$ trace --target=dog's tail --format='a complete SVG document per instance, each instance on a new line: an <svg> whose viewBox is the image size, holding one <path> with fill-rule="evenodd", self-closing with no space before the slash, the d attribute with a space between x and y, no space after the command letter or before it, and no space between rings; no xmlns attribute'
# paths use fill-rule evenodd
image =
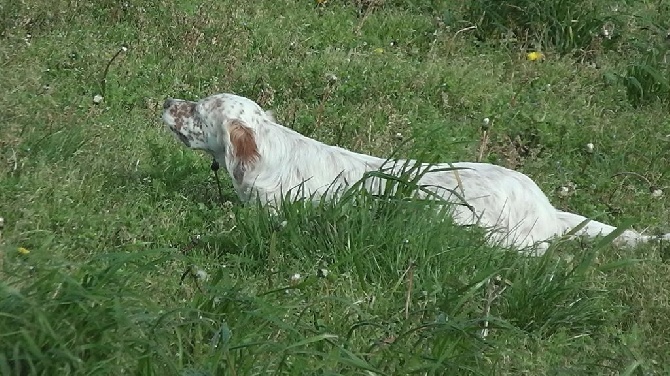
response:
<svg viewBox="0 0 670 376"><path fill-rule="evenodd" d="M557 214L558 218L563 228L564 233L567 233L579 226L585 221L588 220L574 235L575 237L582 236L593 238L599 236L605 236L616 230L616 227L593 220L589 220L585 217L577 214L557 210ZM617 246L623 246L632 247L639 244L661 239L670 240L670 234L656 236L644 235L633 230L625 230L612 242Z"/></svg>

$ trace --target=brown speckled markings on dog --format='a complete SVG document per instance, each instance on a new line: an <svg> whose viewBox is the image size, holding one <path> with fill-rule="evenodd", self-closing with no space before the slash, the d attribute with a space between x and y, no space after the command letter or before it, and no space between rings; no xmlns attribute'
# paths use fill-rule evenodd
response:
<svg viewBox="0 0 670 376"><path fill-rule="evenodd" d="M214 111L214 110L222 108L224 104L224 102L222 99L218 98L214 99L216 100L210 102L206 104L206 107L207 111Z"/></svg>
<svg viewBox="0 0 670 376"><path fill-rule="evenodd" d="M174 118L175 123L174 130L181 130L184 124L184 117L190 117L193 115L195 108L195 103L189 102L184 102L176 105L172 105L169 110L170 115Z"/></svg>

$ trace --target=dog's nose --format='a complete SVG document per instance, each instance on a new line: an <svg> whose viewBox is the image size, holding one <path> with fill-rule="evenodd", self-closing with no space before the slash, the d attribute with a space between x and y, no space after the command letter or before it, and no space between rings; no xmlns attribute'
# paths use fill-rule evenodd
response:
<svg viewBox="0 0 670 376"><path fill-rule="evenodd" d="M165 110L169 108L173 104L174 100L171 98L167 98L164 103L163 105L163 109Z"/></svg>

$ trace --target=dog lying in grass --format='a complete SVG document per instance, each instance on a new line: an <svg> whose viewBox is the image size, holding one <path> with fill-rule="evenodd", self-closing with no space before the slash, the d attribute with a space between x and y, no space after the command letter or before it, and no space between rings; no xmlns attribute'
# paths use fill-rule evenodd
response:
<svg viewBox="0 0 670 376"><path fill-rule="evenodd" d="M258 199L265 205L279 205L282 199L332 199L374 171L382 171L388 176L398 176L410 171L416 179L416 196L441 200L452 204L450 212L455 222L461 225L478 225L488 230L491 243L505 247L541 254L547 249L549 241L573 231L575 236L593 237L610 234L615 227L555 208L534 181L522 173L492 164L463 162L431 165L411 160L391 161L328 145L302 135L277 123L271 113L265 111L252 100L232 94L217 94L196 102L177 99L166 99L162 119L175 136L189 148L206 151L214 158L214 165L219 164L226 167L238 195L243 202ZM627 229L614 240L614 244L621 246L635 246L658 238ZM373 194L383 192L388 180L378 176L363 180L363 186ZM670 233L660 238L670 239Z"/></svg>

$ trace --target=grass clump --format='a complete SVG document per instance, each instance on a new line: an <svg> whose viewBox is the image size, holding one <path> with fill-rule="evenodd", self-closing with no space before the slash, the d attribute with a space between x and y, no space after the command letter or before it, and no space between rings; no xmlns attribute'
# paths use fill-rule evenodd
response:
<svg viewBox="0 0 670 376"><path fill-rule="evenodd" d="M626 68L625 72L620 78L626 90L627 97L630 103L637 107L655 102L660 102L666 104L670 103L670 70L668 67L668 49L664 44L660 44L641 52L641 56L635 61L630 63Z"/></svg>
<svg viewBox="0 0 670 376"><path fill-rule="evenodd" d="M124 370L135 361L142 358L141 351L150 341L149 330L154 305L144 299L144 295L132 285L129 276L135 273L145 273L158 264L159 254L105 255L105 259L117 259L105 266L94 263L83 265L74 265L70 263L47 261L46 257L36 264L38 250L27 256L19 256L6 260L5 266L11 265L11 269L3 271L0 303L2 338L0 368L5 375L45 374L80 374L108 369ZM129 358L128 353L136 354L136 359Z"/></svg>
<svg viewBox="0 0 670 376"><path fill-rule="evenodd" d="M469 18L477 28L476 35L482 40L497 40L504 39L514 41L518 44L543 51L548 49L562 54L571 53L577 50L583 51L592 47L595 41L602 33L603 27L612 22L611 18L603 14L601 9L596 2L588 0L566 0L554 1L550 0L532 1L524 0L502 1L477 0L470 3L467 9Z"/></svg>
<svg viewBox="0 0 670 376"><path fill-rule="evenodd" d="M190 249L104 254L76 267L49 260L42 250L7 258L2 291L3 370L8 374L85 373L95 370L114 373L165 374L255 374L261 372L304 374L327 371L341 373L366 370L379 374L406 374L415 372L480 374L487 367L485 360L503 338L531 333L549 336L561 325L583 334L603 324L597 318L604 304L604 290L577 304L571 304L576 296L585 294L586 273L564 273L551 258L531 259L485 246L481 234L451 225L434 226L437 215L428 215L431 203L404 199L400 193L380 199L363 193L346 195L343 201L316 206L286 203L275 218L262 209L235 209L237 230L222 236L200 237ZM505 276L511 292L500 305L487 292L496 276ZM187 268L181 279L153 284L163 270L177 270ZM147 290L158 293L154 299L147 299ZM543 276L556 275L555 283ZM214 254L217 262L205 261Z"/></svg>

